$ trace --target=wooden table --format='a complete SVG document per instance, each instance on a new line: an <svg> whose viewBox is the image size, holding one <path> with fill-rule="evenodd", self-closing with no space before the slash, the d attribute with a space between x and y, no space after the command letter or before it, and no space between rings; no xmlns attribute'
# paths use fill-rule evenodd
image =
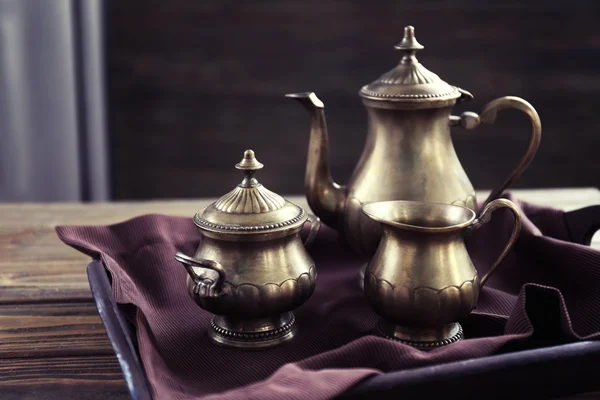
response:
<svg viewBox="0 0 600 400"><path fill-rule="evenodd" d="M53 228L58 225L86 224L90 225L115 223L141 214L158 213L190 217L200 208L214 200L103 203L89 204L70 203L50 204L0 204L0 399L127 399L128 394L120 369L95 307L89 289L85 269L91 259L60 242ZM570 210L600 203L600 193L597 189L515 190L518 197L524 200ZM295 203L307 207L305 200L299 197L288 197ZM593 246L600 248L600 240L594 240ZM483 199L486 193L480 192L478 198Z"/></svg>

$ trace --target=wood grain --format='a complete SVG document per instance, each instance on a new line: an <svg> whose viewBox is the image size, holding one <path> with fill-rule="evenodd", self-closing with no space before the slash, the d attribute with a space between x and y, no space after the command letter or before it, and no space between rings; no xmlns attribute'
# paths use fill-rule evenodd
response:
<svg viewBox="0 0 600 400"><path fill-rule="evenodd" d="M95 306L91 301L83 303L71 303L37 304L33 306L29 304L8 305L0 306L0 359L17 358L28 358L104 355L113 355L114 353Z"/></svg>
<svg viewBox="0 0 600 400"><path fill-rule="evenodd" d="M40 358L6 359L0 360L0 387L10 385L27 383L34 380L39 383L60 382L64 384L75 384L89 382L105 382L109 384L120 381L121 377L121 372L114 356L104 355L84 357L50 357ZM32 372L47 369L51 373L44 376L36 375Z"/></svg>
<svg viewBox="0 0 600 400"><path fill-rule="evenodd" d="M23 358L19 359L0 359L0 396L3 400L12 399L125 399L129 398L125 383L122 377L122 373L114 355L97 355L99 356L72 357Z"/></svg>
<svg viewBox="0 0 600 400"><path fill-rule="evenodd" d="M207 200L200 201L168 202L84 204L79 203L65 204L12 204L0 205L0 304L54 301L87 301L91 300L85 269L90 258L63 244L58 238L55 232L56 225L101 224L117 223L142 214L153 213L166 213L172 215L191 216L201 207L206 204Z"/></svg>

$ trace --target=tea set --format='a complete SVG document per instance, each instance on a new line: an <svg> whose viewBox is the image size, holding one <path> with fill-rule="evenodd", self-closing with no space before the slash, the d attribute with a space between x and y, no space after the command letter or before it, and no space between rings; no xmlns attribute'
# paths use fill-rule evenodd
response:
<svg viewBox="0 0 600 400"><path fill-rule="evenodd" d="M328 161L328 137L323 104L313 92L287 94L309 112L311 120L305 183L306 197L314 216L260 184L254 174L263 167L252 150L245 150L242 160L235 167L244 172L244 179L234 189L196 214L193 220L203 238L193 257L178 252L175 257L188 270L187 289L197 305L213 314L210 332L211 339L221 345L246 349L268 348L292 339L297 331L293 311L310 299L316 284L318 269L307 250L318 234L322 222L338 231L356 254L371 259L356 273L369 305L382 318L374 329L378 335L422 349L434 348L461 340L464 334L459 322L475 308L481 288L516 243L521 227L520 210L514 203L499 196L529 166L540 144L541 122L535 109L523 99L509 96L496 99L485 105L480 113L464 112L459 116L451 114L454 104L474 98L469 92L446 83L416 60L416 52L424 48L416 39L413 26L406 26L402 41L394 47L401 52L401 60L395 68L359 90L368 115L368 132L364 150L347 185L338 185L332 178ZM513 108L526 113L531 123L530 141L526 152L505 182L494 189L478 211L475 192L457 156L450 135L450 127L469 129L495 122L499 110ZM505 207L514 215L512 234L502 253L484 276L479 277L465 246L466 235L490 221L493 211ZM309 221L310 231L303 243L300 231Z"/></svg>

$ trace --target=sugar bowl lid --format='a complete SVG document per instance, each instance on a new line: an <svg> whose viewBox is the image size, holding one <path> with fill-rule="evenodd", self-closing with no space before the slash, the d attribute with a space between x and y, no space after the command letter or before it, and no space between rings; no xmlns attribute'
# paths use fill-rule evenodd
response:
<svg viewBox="0 0 600 400"><path fill-rule="evenodd" d="M416 58L415 53L424 48L417 40L412 26L405 26L404 31L404 39L394 48L404 53L400 62L394 69L387 72L371 83L362 87L359 93L367 104L374 107L391 108L433 108L453 104L460 96L472 97L469 93L447 83L434 73L425 68Z"/></svg>
<svg viewBox="0 0 600 400"><path fill-rule="evenodd" d="M234 234L255 234L292 229L302 225L308 218L307 213L300 207L288 201L260 184L254 176L257 171L264 167L255 157L254 151L246 150L242 160L235 167L244 172L245 176L242 182L229 192L199 212L194 217L194 222L201 230L219 233Z"/></svg>

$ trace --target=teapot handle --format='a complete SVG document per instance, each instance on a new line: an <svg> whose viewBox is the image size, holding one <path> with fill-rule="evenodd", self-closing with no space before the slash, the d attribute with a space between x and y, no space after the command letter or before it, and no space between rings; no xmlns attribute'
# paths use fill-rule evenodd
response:
<svg viewBox="0 0 600 400"><path fill-rule="evenodd" d="M538 114L531 104L521 98L512 96L507 96L493 100L485 105L479 115L473 112L463 112L460 117L456 116L450 116L450 125L459 125L466 129L473 129L480 125L480 123L489 124L493 124L496 119L498 111L505 109L511 108L519 110L526 114L531 121L532 129L529 144L526 152L518 165L504 182L501 186L491 192L487 199L483 204L485 205L498 198L511 183L519 177L529 165L536 153L540 145L542 129L540 119Z"/></svg>
<svg viewBox="0 0 600 400"><path fill-rule="evenodd" d="M491 216L494 210L505 207L509 209L514 214L514 224L512 232L508 242L498 258L493 264L486 274L480 279L480 286L483 287L487 281L507 255L510 249L515 245L521 230L521 216L518 207L512 202L506 199L496 199L487 204L483 209L480 214L473 222L470 227L471 230L479 229L480 227L491 220Z"/></svg>
<svg viewBox="0 0 600 400"><path fill-rule="evenodd" d="M314 241L318 232L319 232L321 225L321 223L320 218L314 215L309 213L308 216L308 221L311 224L310 231L307 238L305 239L304 244L305 247L310 247Z"/></svg>
<svg viewBox="0 0 600 400"><path fill-rule="evenodd" d="M210 260L199 260L188 256L178 251L175 256L176 260L183 264L189 274L196 284L198 290L194 289L194 292L203 298L210 297L218 297L221 293L221 287L226 278L225 268L218 262ZM193 267L197 267L212 270L218 273L218 279L214 282L214 286L211 288L209 284L204 283L205 278L194 271Z"/></svg>

